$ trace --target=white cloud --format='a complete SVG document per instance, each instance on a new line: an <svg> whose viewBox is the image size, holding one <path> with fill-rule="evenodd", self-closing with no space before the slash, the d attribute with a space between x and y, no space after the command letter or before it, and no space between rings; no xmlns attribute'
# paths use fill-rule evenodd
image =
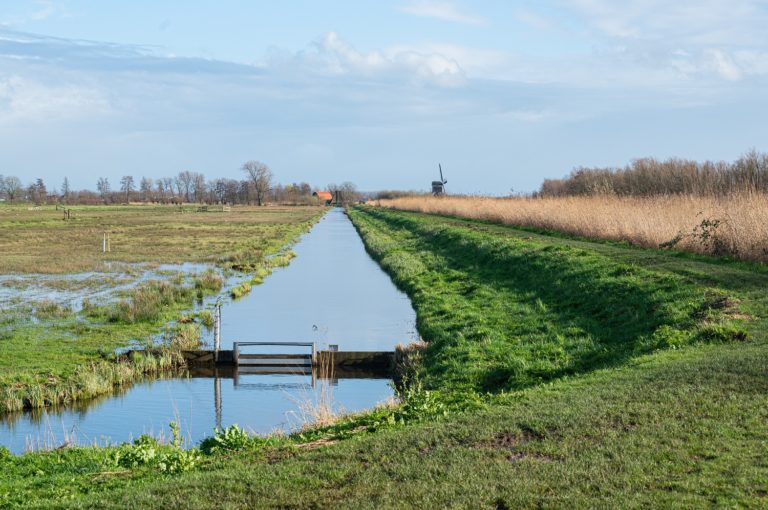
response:
<svg viewBox="0 0 768 510"><path fill-rule="evenodd" d="M742 70L734 60L733 58L723 51L715 49L705 52L712 67L716 73L725 79L731 81L739 81L743 76Z"/></svg>
<svg viewBox="0 0 768 510"><path fill-rule="evenodd" d="M0 123L10 123L18 121L27 122L52 122L82 118L110 113L112 109L108 96L100 89L80 84L46 84L41 81L15 75L0 77Z"/></svg>
<svg viewBox="0 0 768 510"><path fill-rule="evenodd" d="M747 44L755 41L754 36L761 34L768 17L763 0L678 0L674 2L663 0L627 0L620 2L609 0L562 0L563 4L569 7L591 27L610 37L676 42L685 41L698 44Z"/></svg>
<svg viewBox="0 0 768 510"><path fill-rule="evenodd" d="M608 0L561 0L590 31L594 46L600 49L595 58L611 59L615 65L628 69L656 71L671 70L670 79L700 79L708 77L733 82L766 75L764 56L767 51L764 34L768 19L768 11L763 0L680 0L673 2L662 0L630 0L619 2Z"/></svg>
<svg viewBox="0 0 768 510"><path fill-rule="evenodd" d="M399 53L406 53L413 52L421 54L427 54L440 55L454 62L472 78L493 78L506 77L514 68L517 58L509 52L482 48L475 48L449 43L422 43L424 44L392 46L382 50L387 55L395 55Z"/></svg>
<svg viewBox="0 0 768 510"><path fill-rule="evenodd" d="M409 3L398 7L400 11L417 16L437 19L466 24L477 25L481 25L487 22L485 18L464 12L452 1L440 0L414 0Z"/></svg>
<svg viewBox="0 0 768 510"><path fill-rule="evenodd" d="M40 6L38 10L34 11L30 14L30 18L35 21L41 21L49 18L55 14L59 11L59 7L55 3L51 1L40 1L36 3Z"/></svg>
<svg viewBox="0 0 768 510"><path fill-rule="evenodd" d="M360 51L345 41L336 32L329 32L314 46L315 51L303 52L288 58L292 64L304 67L316 73L333 75L380 79L389 82L407 82L431 84L446 87L457 87L466 84L465 72L455 60L437 52L422 52L412 49L403 48L365 52ZM285 55L278 56L278 61L271 61L270 65L275 64L279 67L285 67L285 63L279 61L285 59Z"/></svg>

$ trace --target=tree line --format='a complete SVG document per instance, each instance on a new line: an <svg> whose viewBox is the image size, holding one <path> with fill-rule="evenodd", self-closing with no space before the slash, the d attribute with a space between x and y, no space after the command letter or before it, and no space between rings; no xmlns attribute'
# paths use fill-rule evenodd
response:
<svg viewBox="0 0 768 510"><path fill-rule="evenodd" d="M558 196L612 194L624 196L648 196L682 194L715 196L747 191L768 192L768 154L751 150L732 163L706 161L702 162L673 158L661 161L653 158L636 159L622 168L594 168L580 167L573 170L570 175L562 179L548 179L543 182L537 196Z"/></svg>
<svg viewBox="0 0 768 510"><path fill-rule="evenodd" d="M12 202L33 202L37 204L53 203L72 204L115 204L135 202L171 204L193 203L208 204L248 204L263 205L267 203L312 204L318 201L313 196L314 188L306 182L286 184L275 183L273 173L267 165L259 161L253 160L242 164L243 179L220 178L208 179L201 173L190 171L179 172L176 176L156 178L142 177L138 180L131 175L126 175L114 184L105 177L99 177L96 183L96 190L75 190L71 188L68 178L64 178L59 190L48 190L43 180L39 177L25 187L18 177L0 175L0 199ZM332 191L344 189L349 200L358 198L354 184L348 182L341 185L330 184L326 190Z"/></svg>

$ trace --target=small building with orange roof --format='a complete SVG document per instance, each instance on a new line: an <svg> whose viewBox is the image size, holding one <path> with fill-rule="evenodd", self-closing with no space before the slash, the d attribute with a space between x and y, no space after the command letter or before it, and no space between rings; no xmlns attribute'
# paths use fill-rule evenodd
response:
<svg viewBox="0 0 768 510"><path fill-rule="evenodd" d="M333 200L333 196L331 192L325 191L317 191L313 193L313 196L318 198L320 200L324 201L326 205L330 205L331 204Z"/></svg>

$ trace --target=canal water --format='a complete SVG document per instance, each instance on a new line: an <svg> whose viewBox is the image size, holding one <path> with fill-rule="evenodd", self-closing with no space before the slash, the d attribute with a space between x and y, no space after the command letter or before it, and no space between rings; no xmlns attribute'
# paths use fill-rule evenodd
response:
<svg viewBox="0 0 768 510"><path fill-rule="evenodd" d="M255 433L295 430L311 418L304 410L320 400L330 399L336 412L354 412L369 408L392 397L390 382L385 376L323 379L299 374L263 374L208 373L136 383L124 392L70 407L0 416L0 443L16 454L31 449L56 447L67 441L83 444L114 444L132 440L144 433L159 435L167 432L170 421L180 421L183 434L191 446L213 433L214 427L236 424ZM225 304L222 310L222 348L229 349L234 341L315 341L319 349L335 344L342 350L378 351L393 350L396 344L416 340L415 313L408 299L368 255L355 229L342 209L332 209L294 247L297 256L288 267L278 269L246 297Z"/></svg>

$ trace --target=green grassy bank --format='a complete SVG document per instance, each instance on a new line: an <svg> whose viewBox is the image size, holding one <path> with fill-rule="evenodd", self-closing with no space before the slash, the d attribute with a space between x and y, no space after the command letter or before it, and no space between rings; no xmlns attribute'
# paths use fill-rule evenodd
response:
<svg viewBox="0 0 768 510"><path fill-rule="evenodd" d="M381 410L292 438L263 440L218 437L221 448L204 448L189 469L158 469L154 463L125 463L117 449L76 449L0 459L0 505L126 508L313 508L396 508L637 507L768 506L768 295L768 274L762 267L543 235L459 219L363 208L350 212L371 253L415 303L420 333L429 344L415 373L423 389L410 391L402 408Z"/></svg>

